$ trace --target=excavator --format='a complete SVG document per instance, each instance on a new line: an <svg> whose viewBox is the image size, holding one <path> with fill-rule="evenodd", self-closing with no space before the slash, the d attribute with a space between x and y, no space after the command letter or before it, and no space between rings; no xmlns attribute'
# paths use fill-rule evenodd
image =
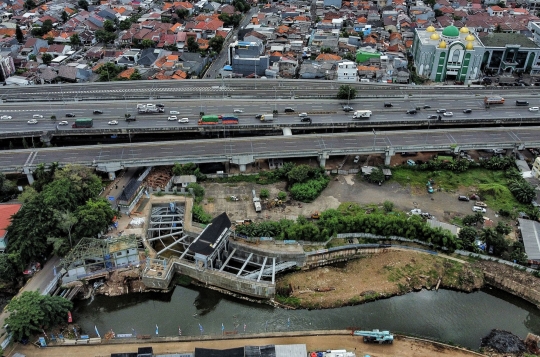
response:
<svg viewBox="0 0 540 357"><path fill-rule="evenodd" d="M377 329L370 331L360 331L358 330L353 332L353 335L358 336L363 336L364 343L371 343L388 344L392 344L394 339L393 335L388 331L380 331Z"/></svg>

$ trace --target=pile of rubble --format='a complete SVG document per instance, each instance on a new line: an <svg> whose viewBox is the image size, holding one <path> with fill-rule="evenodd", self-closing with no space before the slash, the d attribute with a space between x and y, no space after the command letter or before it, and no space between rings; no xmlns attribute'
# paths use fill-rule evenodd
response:
<svg viewBox="0 0 540 357"><path fill-rule="evenodd" d="M151 171L148 175L144 180L145 185L154 189L159 188L163 190L172 177L173 176L171 167L167 166L160 166L158 167L153 167Z"/></svg>
<svg viewBox="0 0 540 357"><path fill-rule="evenodd" d="M488 336L482 338L481 346L489 350L493 350L499 353L509 354L508 353L514 354L518 354L522 353L526 351L526 346L524 341L517 336L507 331L493 329Z"/></svg>

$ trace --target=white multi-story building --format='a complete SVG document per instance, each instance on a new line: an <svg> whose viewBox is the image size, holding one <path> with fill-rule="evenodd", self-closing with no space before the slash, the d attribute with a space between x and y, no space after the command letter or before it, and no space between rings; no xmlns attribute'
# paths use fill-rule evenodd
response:
<svg viewBox="0 0 540 357"><path fill-rule="evenodd" d="M349 82L354 82L358 81L357 68L355 63L351 61L346 61L338 63L337 74L337 79L338 81Z"/></svg>

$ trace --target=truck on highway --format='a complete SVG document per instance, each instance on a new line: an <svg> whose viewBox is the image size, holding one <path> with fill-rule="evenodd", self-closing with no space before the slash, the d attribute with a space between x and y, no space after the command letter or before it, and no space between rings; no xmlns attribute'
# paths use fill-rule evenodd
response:
<svg viewBox="0 0 540 357"><path fill-rule="evenodd" d="M203 115L199 120L198 124L201 125L215 125L219 124L220 116L216 115Z"/></svg>
<svg viewBox="0 0 540 357"><path fill-rule="evenodd" d="M372 115L372 111L368 110L357 110L359 111L355 111L352 118L355 119L369 119L371 116Z"/></svg>
<svg viewBox="0 0 540 357"><path fill-rule="evenodd" d="M274 119L274 115L272 114L263 114L260 119L261 121L268 122L272 122Z"/></svg>
<svg viewBox="0 0 540 357"><path fill-rule="evenodd" d="M138 113L141 114L155 114L164 113L164 108L153 106L148 106L144 107L138 108Z"/></svg>
<svg viewBox="0 0 540 357"><path fill-rule="evenodd" d="M495 104L504 104L505 100L503 97L499 96L487 96L484 98L484 102L486 105Z"/></svg>
<svg viewBox="0 0 540 357"><path fill-rule="evenodd" d="M92 128L93 126L93 119L91 118L78 118L80 119L76 119L74 123L72 124L72 128Z"/></svg>
<svg viewBox="0 0 540 357"><path fill-rule="evenodd" d="M223 115L221 118L222 125L223 124L227 125L234 124L238 124L238 117L233 115Z"/></svg>

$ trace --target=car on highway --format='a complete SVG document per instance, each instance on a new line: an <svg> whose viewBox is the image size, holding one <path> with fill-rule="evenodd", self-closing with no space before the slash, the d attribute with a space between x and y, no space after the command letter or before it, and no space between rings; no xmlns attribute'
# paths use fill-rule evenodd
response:
<svg viewBox="0 0 540 357"><path fill-rule="evenodd" d="M312 121L310 117L302 117L301 120L301 122L307 122L311 123Z"/></svg>
<svg viewBox="0 0 540 357"><path fill-rule="evenodd" d="M34 119L42 119L43 117L44 116L39 114L35 114L31 117Z"/></svg>
<svg viewBox="0 0 540 357"><path fill-rule="evenodd" d="M118 123L118 121L116 120L111 120L113 121L109 121L108 124L109 125L117 125Z"/></svg>
<svg viewBox="0 0 540 357"><path fill-rule="evenodd" d="M486 209L481 207L475 206L473 206L472 209L473 212L477 212L486 213Z"/></svg>
<svg viewBox="0 0 540 357"><path fill-rule="evenodd" d="M12 116L5 115L1 115L3 116L0 116L0 119L3 120L8 120L12 119Z"/></svg>
<svg viewBox="0 0 540 357"><path fill-rule="evenodd" d="M539 107L530 107L528 110L532 112L538 112L540 109Z"/></svg>
<svg viewBox="0 0 540 357"><path fill-rule="evenodd" d="M472 113L472 109L465 109L464 108L463 113L468 113L466 114L471 113Z"/></svg>
<svg viewBox="0 0 540 357"><path fill-rule="evenodd" d="M424 104L423 109L429 109L432 107L429 105L425 105Z"/></svg>
<svg viewBox="0 0 540 357"><path fill-rule="evenodd" d="M286 113L291 113L296 111L292 108L290 107L289 107L285 108L284 111Z"/></svg>
<svg viewBox="0 0 540 357"><path fill-rule="evenodd" d="M166 119L169 121L173 121L178 120L177 116L173 115L171 116L170 116Z"/></svg>
<svg viewBox="0 0 540 357"><path fill-rule="evenodd" d="M31 119L30 121L29 119L27 123L30 124L36 124L39 122L35 119Z"/></svg>
<svg viewBox="0 0 540 357"><path fill-rule="evenodd" d="M453 116L453 112L445 112L444 111L443 116L447 117L451 117Z"/></svg>
<svg viewBox="0 0 540 357"><path fill-rule="evenodd" d="M62 121L57 124L63 126L65 125L68 125L69 124L68 121Z"/></svg>
<svg viewBox="0 0 540 357"><path fill-rule="evenodd" d="M413 109L409 110L407 110L406 114L408 114L412 115L417 114L417 110Z"/></svg>
<svg viewBox="0 0 540 357"><path fill-rule="evenodd" d="M181 123L189 123L189 119L186 117L178 119L178 122Z"/></svg>
<svg viewBox="0 0 540 357"><path fill-rule="evenodd" d="M428 119L436 119L439 117L437 115L431 114L433 115L428 115Z"/></svg>
<svg viewBox="0 0 540 357"><path fill-rule="evenodd" d="M243 113L243 110L241 109L234 109L233 112L236 113Z"/></svg>
<svg viewBox="0 0 540 357"><path fill-rule="evenodd" d="M442 114L440 113L445 113L446 111L446 109L438 109L437 108L436 113Z"/></svg>
<svg viewBox="0 0 540 357"><path fill-rule="evenodd" d="M299 116L300 117L306 117L309 115L307 113L303 112L304 113L300 113Z"/></svg>
<svg viewBox="0 0 540 357"><path fill-rule="evenodd" d="M354 111L354 109L352 107L348 106L344 106L343 109L343 111L348 112Z"/></svg>
<svg viewBox="0 0 540 357"><path fill-rule="evenodd" d="M66 115L64 116L69 117L73 117L77 116L73 113L66 113Z"/></svg>
<svg viewBox="0 0 540 357"><path fill-rule="evenodd" d="M255 117L255 119L261 119L262 118L262 114L257 114Z"/></svg>
<svg viewBox="0 0 540 357"><path fill-rule="evenodd" d="M101 110L93 110L93 114L103 114L103 111Z"/></svg>
<svg viewBox="0 0 540 357"><path fill-rule="evenodd" d="M392 103L386 102L384 103L384 107L393 107Z"/></svg>
<svg viewBox="0 0 540 357"><path fill-rule="evenodd" d="M175 110L171 111L170 112L171 115L176 115L181 114L177 111L173 111Z"/></svg>

